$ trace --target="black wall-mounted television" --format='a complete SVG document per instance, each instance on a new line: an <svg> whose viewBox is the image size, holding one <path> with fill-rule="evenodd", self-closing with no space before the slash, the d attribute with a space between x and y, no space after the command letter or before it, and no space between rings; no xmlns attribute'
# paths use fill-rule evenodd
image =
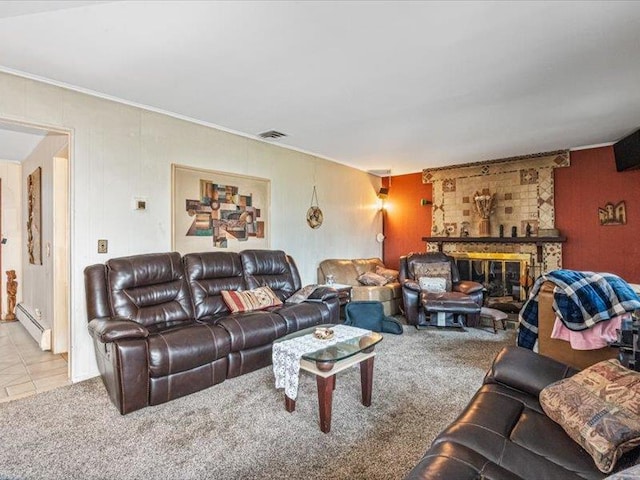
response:
<svg viewBox="0 0 640 480"><path fill-rule="evenodd" d="M640 168L640 129L614 144L614 150L616 166L616 170L619 172Z"/></svg>

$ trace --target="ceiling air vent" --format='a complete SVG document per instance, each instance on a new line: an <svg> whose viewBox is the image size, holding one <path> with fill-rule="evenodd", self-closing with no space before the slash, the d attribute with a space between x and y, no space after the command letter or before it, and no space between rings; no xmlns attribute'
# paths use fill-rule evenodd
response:
<svg viewBox="0 0 640 480"><path fill-rule="evenodd" d="M264 139L278 139L287 136L287 134L277 131L273 130L269 130L258 134L258 136Z"/></svg>

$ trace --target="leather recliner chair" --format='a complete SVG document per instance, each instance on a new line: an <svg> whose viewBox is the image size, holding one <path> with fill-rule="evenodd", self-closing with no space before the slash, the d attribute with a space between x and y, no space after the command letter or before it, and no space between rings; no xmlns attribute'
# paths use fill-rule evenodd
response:
<svg viewBox="0 0 640 480"><path fill-rule="evenodd" d="M422 303L421 296L422 292L419 281L414 272L417 264L449 262L451 270L451 288L452 292L466 295L481 308L483 301L484 287L479 282L461 280L455 261L452 257L440 252L430 252L428 253L411 253L400 258L400 264L399 277L402 289L404 307L407 323L417 327L430 325L426 316ZM467 326L477 326L480 322L480 313L469 313L467 317ZM462 298L467 298L460 295L455 295L453 301L458 301Z"/></svg>

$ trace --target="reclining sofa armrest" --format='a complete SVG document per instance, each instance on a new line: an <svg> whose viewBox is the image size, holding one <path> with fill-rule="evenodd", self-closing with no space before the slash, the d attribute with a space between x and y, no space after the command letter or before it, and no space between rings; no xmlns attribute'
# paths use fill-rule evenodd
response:
<svg viewBox="0 0 640 480"><path fill-rule="evenodd" d="M116 317L105 317L103 318L97 318L90 321L88 327L89 332L93 338L103 343L111 343L117 340L124 339L136 339L145 338L150 334L144 326L126 318Z"/></svg>
<svg viewBox="0 0 640 480"><path fill-rule="evenodd" d="M313 301L325 301L334 298L338 298L338 292L336 289L329 287L317 287L307 299Z"/></svg>
<svg viewBox="0 0 640 480"><path fill-rule="evenodd" d="M484 383L499 383L538 397L541 390L550 384L573 375L578 372L571 367L547 357L538 354L528 349L514 346L510 346L502 349L494 360L490 369L485 378Z"/></svg>
<svg viewBox="0 0 640 480"><path fill-rule="evenodd" d="M420 292L421 290L419 283L413 280L407 279L402 283L402 287L416 292Z"/></svg>
<svg viewBox="0 0 640 480"><path fill-rule="evenodd" d="M482 284L474 281L463 280L453 285L452 290L469 295L476 292L481 292L484 288Z"/></svg>

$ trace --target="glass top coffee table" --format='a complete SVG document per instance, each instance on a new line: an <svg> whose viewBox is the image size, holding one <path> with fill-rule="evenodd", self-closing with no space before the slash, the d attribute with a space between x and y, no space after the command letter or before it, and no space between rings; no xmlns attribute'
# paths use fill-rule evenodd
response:
<svg viewBox="0 0 640 480"><path fill-rule="evenodd" d="M362 404L367 407L371 405L371 400L375 347L383 338L382 334L361 329L362 333L350 338L338 341L324 340L316 340L308 350L301 354L300 363L300 369L316 375L318 393L320 428L322 432L329 433L331 424L332 398L336 383L336 374L355 365L360 364ZM313 336L314 331L319 328L329 328L337 332L343 326L330 324L309 328L290 334L275 341L274 344L291 341L290 345L302 344L309 345L309 336ZM295 400L291 398L285 392L285 407L288 412L293 412L295 408ZM327 345L323 346L324 341Z"/></svg>

